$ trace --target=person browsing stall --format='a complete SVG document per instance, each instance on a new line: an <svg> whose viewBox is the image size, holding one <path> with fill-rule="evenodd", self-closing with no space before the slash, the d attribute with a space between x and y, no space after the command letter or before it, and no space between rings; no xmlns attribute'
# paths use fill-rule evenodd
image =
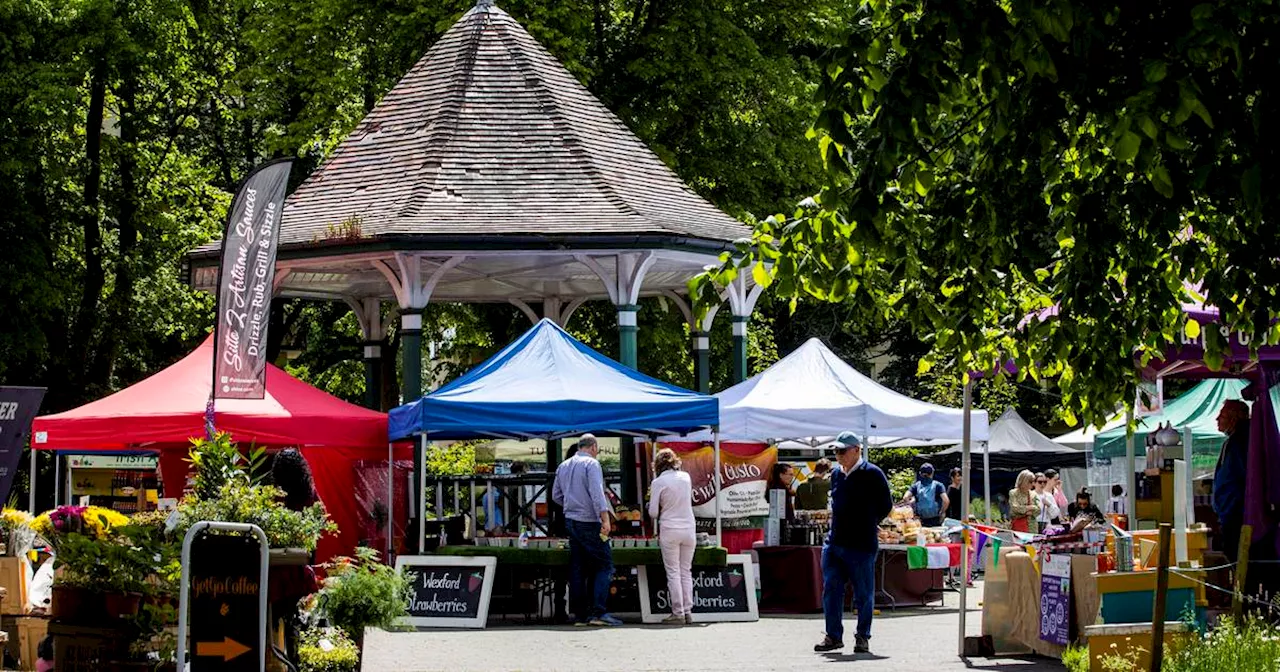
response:
<svg viewBox="0 0 1280 672"><path fill-rule="evenodd" d="M1227 435L1221 450L1214 474L1212 504L1220 522L1222 545L1221 551L1233 562L1237 560L1243 517L1243 507L1249 438L1249 408L1243 401L1232 399L1224 403L1217 418L1218 429Z"/></svg>
<svg viewBox="0 0 1280 672"><path fill-rule="evenodd" d="M960 467L953 467L950 471L950 485L947 492L947 498L948 504L946 514L947 517L958 521L962 521L961 512L962 505L964 500L962 478L962 471Z"/></svg>
<svg viewBox="0 0 1280 672"><path fill-rule="evenodd" d="M1056 523L1061 515L1061 511L1052 492L1048 488L1048 477L1043 473L1036 473L1035 478L1035 494L1040 502L1040 511L1037 518L1038 533L1044 533L1048 526Z"/></svg>
<svg viewBox="0 0 1280 672"><path fill-rule="evenodd" d="M1069 519L1073 521L1080 516L1089 516L1096 522L1101 523L1105 523L1106 519L1101 511L1091 500L1091 491L1087 488L1081 488L1076 495L1075 501L1071 502L1067 508L1067 514Z"/></svg>
<svg viewBox="0 0 1280 672"><path fill-rule="evenodd" d="M1014 489L1009 492L1009 512L1011 530L1019 532L1030 532L1034 526L1038 533L1037 521L1040 514L1041 500L1035 489L1036 475L1028 470L1023 470L1017 477Z"/></svg>
<svg viewBox="0 0 1280 672"><path fill-rule="evenodd" d="M770 482L766 494L766 500L770 495L771 491L776 489L784 491L785 505L785 520L794 520L795 503L792 488L795 481L795 471L792 465L782 462L777 462L772 469Z"/></svg>
<svg viewBox="0 0 1280 672"><path fill-rule="evenodd" d="M905 497L905 503L909 504L924 527L937 527L942 525L942 518L949 505L948 496L944 485L934 480L934 468L930 463L926 463L919 469L917 481L911 485Z"/></svg>
<svg viewBox="0 0 1280 672"><path fill-rule="evenodd" d="M797 508L806 511L824 511L828 508L830 491L831 490L830 479L832 468L831 462L826 458L821 458L815 463L812 473L808 479L797 488L795 499Z"/></svg>
<svg viewBox="0 0 1280 672"><path fill-rule="evenodd" d="M868 653L874 605L875 568L879 545L877 532L879 524L889 513L893 504L888 482L882 470L864 458L862 440L851 432L844 432L837 438L834 450L838 465L831 479L831 526L822 553L823 581L823 607L826 630L824 639L814 647L815 652L825 652L843 648L843 608L846 585L852 582L857 613L857 628L854 649L856 653Z"/></svg>
<svg viewBox="0 0 1280 672"><path fill-rule="evenodd" d="M693 588L691 568L696 544L696 525L692 505L692 488L690 476L681 470L681 460L672 449L664 448L656 453L653 466L656 476L651 485L648 509L650 516L660 526L658 535L673 613L661 622L668 625L692 624Z"/></svg>
<svg viewBox="0 0 1280 672"><path fill-rule="evenodd" d="M612 511L605 494L603 470L597 459L599 448L595 437L587 433L579 440L577 453L557 467L552 495L552 500L563 508L570 545L570 604L575 616L575 625L618 626L622 622L607 612L607 601L613 576L612 554L608 541Z"/></svg>

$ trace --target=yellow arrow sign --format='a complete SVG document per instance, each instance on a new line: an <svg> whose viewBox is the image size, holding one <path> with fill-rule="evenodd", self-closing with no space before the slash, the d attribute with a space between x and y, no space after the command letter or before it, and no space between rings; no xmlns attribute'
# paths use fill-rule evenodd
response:
<svg viewBox="0 0 1280 672"><path fill-rule="evenodd" d="M244 654L250 651L250 648L226 636L222 642L196 642L196 655L204 657L222 657L225 663Z"/></svg>

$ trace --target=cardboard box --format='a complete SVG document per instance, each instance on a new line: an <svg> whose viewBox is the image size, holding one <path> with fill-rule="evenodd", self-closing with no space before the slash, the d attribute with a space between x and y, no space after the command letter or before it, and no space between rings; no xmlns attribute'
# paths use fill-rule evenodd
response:
<svg viewBox="0 0 1280 672"><path fill-rule="evenodd" d="M0 604L0 614L7 615L24 615L26 611L26 605L28 597L27 586L28 577L25 563L22 558L12 557L0 557L0 586L6 590L7 594Z"/></svg>

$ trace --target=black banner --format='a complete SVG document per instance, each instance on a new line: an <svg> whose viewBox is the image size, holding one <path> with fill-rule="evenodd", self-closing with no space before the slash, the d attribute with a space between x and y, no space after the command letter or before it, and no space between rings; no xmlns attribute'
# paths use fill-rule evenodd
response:
<svg viewBox="0 0 1280 672"><path fill-rule="evenodd" d="M265 395L266 350L270 306L273 294L279 223L292 161L282 160L264 164L248 176L232 203L219 268L218 295L215 330L214 398L239 399L262 399Z"/></svg>
<svg viewBox="0 0 1280 672"><path fill-rule="evenodd" d="M752 612L748 591L754 591L742 563L731 563L725 566L693 566L692 571L694 604L693 614L748 614ZM650 614L671 614L671 608L666 573L661 565L645 566Z"/></svg>
<svg viewBox="0 0 1280 672"><path fill-rule="evenodd" d="M190 672L260 672L264 652L260 650L260 638L265 625L261 620L260 593L267 588L260 585L261 553L258 539L249 536L212 534L207 532L192 541L189 596L190 610Z"/></svg>
<svg viewBox="0 0 1280 672"><path fill-rule="evenodd" d="M0 501L7 501L23 450L25 441L46 391L46 388L5 386L0 388Z"/></svg>

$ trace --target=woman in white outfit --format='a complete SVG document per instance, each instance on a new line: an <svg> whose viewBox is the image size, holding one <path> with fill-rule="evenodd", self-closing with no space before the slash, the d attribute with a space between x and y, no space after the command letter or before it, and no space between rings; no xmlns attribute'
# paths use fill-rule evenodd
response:
<svg viewBox="0 0 1280 672"><path fill-rule="evenodd" d="M692 505L692 489L690 476L681 470L681 461L671 449L660 449L655 456L654 465L655 478L652 482L648 509L650 517L659 524L659 540L667 578L672 614L661 622L671 625L692 623L693 586L691 569L696 542L695 520Z"/></svg>

